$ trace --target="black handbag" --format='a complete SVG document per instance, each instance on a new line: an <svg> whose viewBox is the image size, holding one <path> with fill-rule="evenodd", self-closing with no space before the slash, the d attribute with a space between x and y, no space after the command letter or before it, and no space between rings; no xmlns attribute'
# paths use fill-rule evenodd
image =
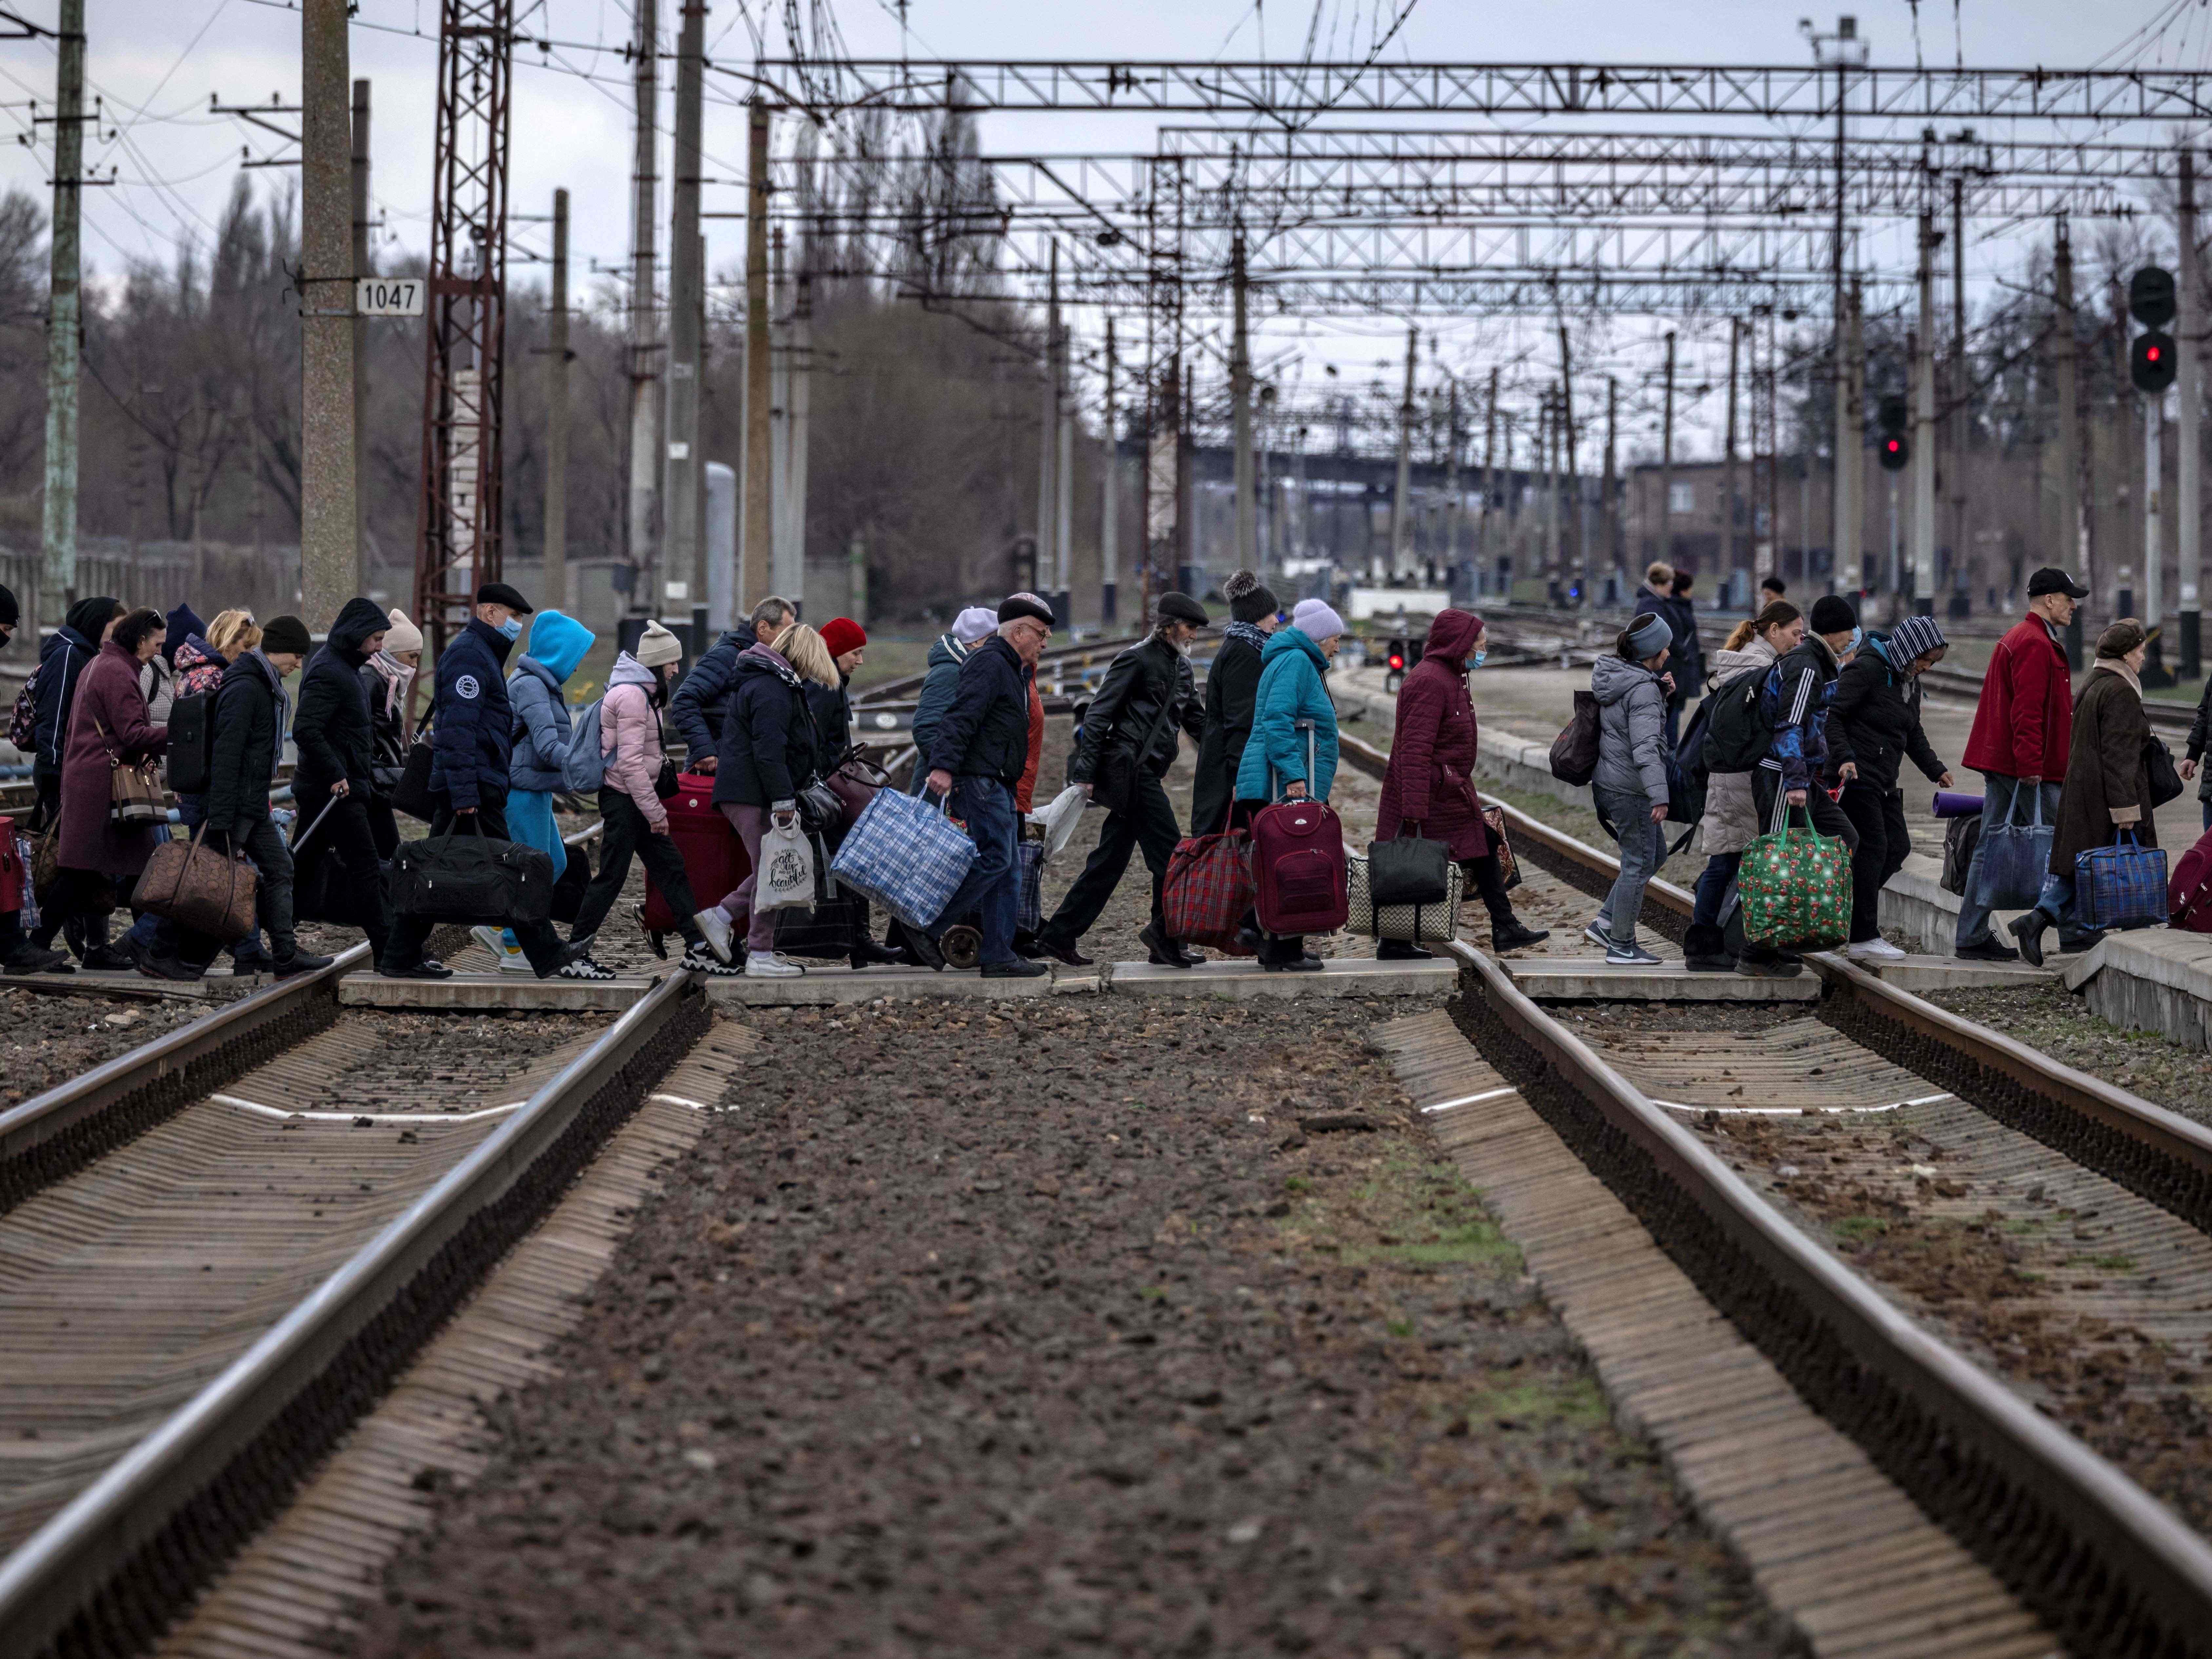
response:
<svg viewBox="0 0 2212 1659"><path fill-rule="evenodd" d="M1444 843L1402 834L1397 840L1371 842L1368 848L1370 895L1375 908L1431 905L1443 903L1449 895L1449 848Z"/></svg>
<svg viewBox="0 0 2212 1659"><path fill-rule="evenodd" d="M818 898L811 910L793 907L774 911L774 949L780 953L819 959L836 959L848 957L857 944L869 936L869 908L865 897L841 889L835 897Z"/></svg>
<svg viewBox="0 0 2212 1659"><path fill-rule="evenodd" d="M2160 738L2154 735L2146 739L2142 757L2151 795L2150 806L2155 808L2177 799L2184 793L2185 787L2169 750Z"/></svg>
<svg viewBox="0 0 2212 1659"><path fill-rule="evenodd" d="M430 786L433 754L426 731L419 732L409 748L404 766L390 797L392 809L428 823L434 814Z"/></svg>
<svg viewBox="0 0 2212 1659"><path fill-rule="evenodd" d="M550 922L556 874L551 859L544 852L522 843L486 837L479 831L465 835L455 833L401 843L392 861L392 902L398 915L422 920L469 924L525 925Z"/></svg>
<svg viewBox="0 0 2212 1659"><path fill-rule="evenodd" d="M180 795L198 795L208 789L212 752L211 697L204 692L174 698L167 723L168 742L165 753L167 781L171 790Z"/></svg>

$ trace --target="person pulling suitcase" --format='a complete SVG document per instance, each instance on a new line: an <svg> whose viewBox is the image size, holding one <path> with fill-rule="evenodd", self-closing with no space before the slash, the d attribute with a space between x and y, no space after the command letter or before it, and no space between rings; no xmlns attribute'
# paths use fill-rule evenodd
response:
<svg viewBox="0 0 2212 1659"><path fill-rule="evenodd" d="M686 947L683 967L708 975L733 976L729 924L720 910L699 910L681 853L673 842L660 785L672 781L673 765L662 750L661 713L681 665L682 647L678 637L657 622L648 621L635 653L618 653L600 708L596 741L605 770L598 797L603 825L601 863L580 903L570 944L588 948L622 891L634 856L640 859L675 913ZM587 953L579 966L599 967Z"/></svg>
<svg viewBox="0 0 2212 1659"><path fill-rule="evenodd" d="M1239 766L1235 795L1254 817L1255 877L1260 900L1248 921L1249 942L1267 971L1320 971L1322 959L1304 951L1304 934L1267 927L1272 909L1271 883L1275 873L1259 819L1279 779L1284 803L1308 801L1326 805L1336 769L1339 749L1335 710L1323 679L1340 644L1344 624L1335 610L1319 599L1307 599L1295 606L1291 623L1269 637L1264 650L1253 728ZM1337 899L1340 904L1346 869L1340 832L1333 848L1322 847L1310 825L1298 838L1334 861ZM1288 822L1278 817L1273 823L1287 830Z"/></svg>

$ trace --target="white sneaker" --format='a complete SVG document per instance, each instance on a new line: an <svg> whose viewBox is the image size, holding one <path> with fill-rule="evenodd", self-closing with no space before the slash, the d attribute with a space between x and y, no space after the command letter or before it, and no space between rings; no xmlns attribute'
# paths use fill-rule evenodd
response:
<svg viewBox="0 0 2212 1659"><path fill-rule="evenodd" d="M726 915L718 905L696 913L693 919L700 929L714 956L726 964L732 962L732 925Z"/></svg>
<svg viewBox="0 0 2212 1659"><path fill-rule="evenodd" d="M755 952L748 956L744 970L746 977L783 978L801 976L805 971L801 966L779 953L767 952Z"/></svg>
<svg viewBox="0 0 2212 1659"><path fill-rule="evenodd" d="M489 925L476 925L470 929L471 936L493 956L499 971L514 973L531 973L534 971L520 945L509 946L504 943L504 929Z"/></svg>
<svg viewBox="0 0 2212 1659"><path fill-rule="evenodd" d="M1883 939L1878 937L1873 939L1850 944L1846 948L1845 954L1851 958L1887 962L1907 960L1908 953Z"/></svg>

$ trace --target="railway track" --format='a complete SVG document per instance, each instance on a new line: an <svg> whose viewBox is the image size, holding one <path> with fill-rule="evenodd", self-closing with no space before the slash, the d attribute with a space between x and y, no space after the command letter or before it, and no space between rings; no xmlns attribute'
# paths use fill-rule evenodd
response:
<svg viewBox="0 0 2212 1659"><path fill-rule="evenodd" d="M2212 1131L1820 953L1807 959L1823 983L1819 1004L1716 1013L1680 1005L1578 1005L1572 1025L1521 993L1506 967L1460 942L1462 998L1455 1012L1466 1039L1592 1169L1711 1302L1929 1516L1960 1540L2076 1653L2212 1653L2212 1510L2199 1478L2206 1434L2193 1399L2197 1367L2212 1351ZM1583 893L1603 893L1618 868L1611 858L1507 805L1518 858ZM1679 887L1654 883L1643 920L1678 939L1692 901ZM1346 764L1379 777L1386 757L1356 738L1340 738ZM1860 1522L1841 1511L1829 1520L1840 1548Z"/></svg>
<svg viewBox="0 0 2212 1659"><path fill-rule="evenodd" d="M674 972L623 1016L538 1016L526 1025L338 1007L337 980L366 957L360 945L321 972L264 988L0 1115L0 1656L139 1653L295 1489L708 1026L704 996L686 973Z"/></svg>

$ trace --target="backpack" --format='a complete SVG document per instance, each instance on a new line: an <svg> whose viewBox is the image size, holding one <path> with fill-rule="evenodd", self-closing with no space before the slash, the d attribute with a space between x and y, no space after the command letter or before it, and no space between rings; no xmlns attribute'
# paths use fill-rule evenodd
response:
<svg viewBox="0 0 2212 1659"><path fill-rule="evenodd" d="M169 787L179 794L197 795L207 790L211 767L213 732L212 697L207 693L195 693L174 699L167 721L167 776Z"/></svg>
<svg viewBox="0 0 2212 1659"><path fill-rule="evenodd" d="M1768 668L1749 669L1722 684L1701 704L1692 721L1692 730L1700 733L1702 769L1708 773L1743 773L1752 771L1770 750L1773 729L1763 698Z"/></svg>
<svg viewBox="0 0 2212 1659"><path fill-rule="evenodd" d="M605 783L605 763L601 751L600 736L603 700L597 700L573 714L571 738L562 768L562 787L574 793L586 794L597 792Z"/></svg>
<svg viewBox="0 0 2212 1659"><path fill-rule="evenodd" d="M1978 814L1951 818L1947 828L1939 885L1943 890L1962 897L1966 895L1967 873L1981 838L1982 817Z"/></svg>
<svg viewBox="0 0 2212 1659"><path fill-rule="evenodd" d="M1573 786L1588 785L1594 777L1600 755L1599 709L1593 691L1579 690L1573 693L1573 713L1570 721L1555 739L1550 752L1550 766L1553 777Z"/></svg>
<svg viewBox="0 0 2212 1659"><path fill-rule="evenodd" d="M9 742L26 755L31 752L36 735L38 673L35 668L26 681L14 706L8 735Z"/></svg>

